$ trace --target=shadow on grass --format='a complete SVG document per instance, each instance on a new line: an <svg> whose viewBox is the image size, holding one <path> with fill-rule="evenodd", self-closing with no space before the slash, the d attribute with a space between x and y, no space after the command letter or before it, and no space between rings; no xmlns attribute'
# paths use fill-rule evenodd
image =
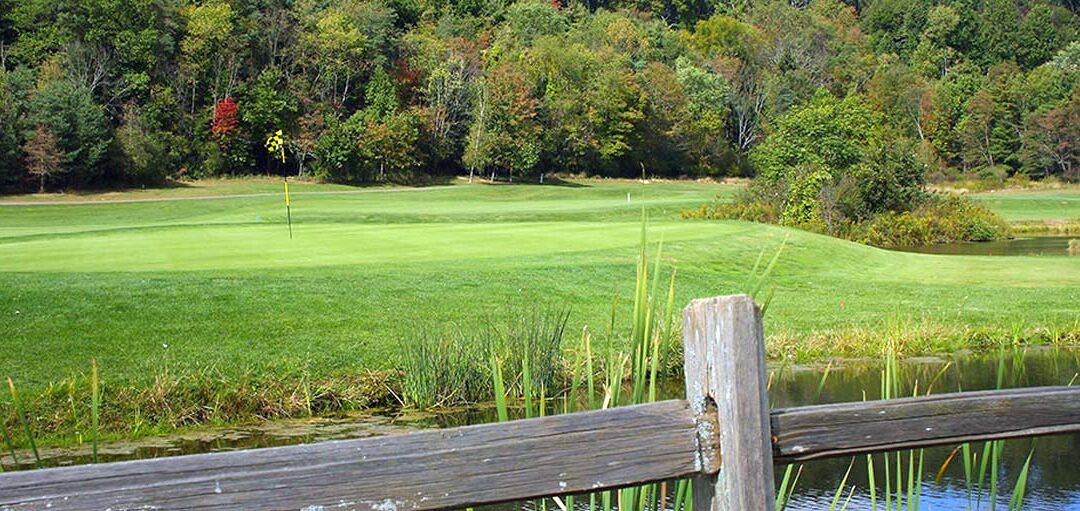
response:
<svg viewBox="0 0 1080 511"><path fill-rule="evenodd" d="M170 179L160 183L134 186L123 184L108 186L96 185L91 187L74 189L75 188L47 188L44 195L93 196L108 193L121 193L151 190L178 189L193 188L191 183ZM8 188L0 189L0 195L39 195L37 187L28 185L20 188Z"/></svg>
<svg viewBox="0 0 1080 511"><path fill-rule="evenodd" d="M578 182L568 181L558 177L550 177L544 179L543 185L556 186L570 188L587 188L591 186Z"/></svg>
<svg viewBox="0 0 1080 511"><path fill-rule="evenodd" d="M517 177L511 182L504 177L496 176L493 182L489 177L478 178L478 182L495 185L530 185L553 186L569 188L589 188L590 185L567 180L554 176L545 176L542 181L537 177Z"/></svg>

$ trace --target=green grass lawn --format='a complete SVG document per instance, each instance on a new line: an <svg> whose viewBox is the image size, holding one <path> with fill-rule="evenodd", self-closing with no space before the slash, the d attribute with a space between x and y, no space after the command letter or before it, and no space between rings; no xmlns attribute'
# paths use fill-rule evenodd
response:
<svg viewBox="0 0 1080 511"><path fill-rule="evenodd" d="M1062 221L1080 221L1080 187L1073 186L1059 189L1005 190L975 194L973 197L1011 222Z"/></svg>
<svg viewBox="0 0 1080 511"><path fill-rule="evenodd" d="M572 329L606 330L613 293L631 294L642 206L648 209L650 241L662 240L667 263L678 267L678 300L744 291L747 273L762 249L772 251L789 239L771 279L777 290L766 321L770 334L788 339L781 348L812 354L861 354L856 346L800 345L797 340L852 328L881 332L898 318L947 327L1011 328L1017 325L1068 325L1076 321L1080 294L1080 258L1010 258L939 256L892 252L789 229L741 222L686 221L677 212L735 192L733 187L706 184L582 181L572 186L464 185L400 192L296 195L293 207L295 239L288 240L281 197L112 204L0 207L0 310L5 326L0 342L0 368L22 386L37 390L70 374L84 372L94 357L111 382L146 383L162 372L214 368L225 376L250 373L292 374L300 370L319 376L395 368L404 346L422 329L477 324L496 316L570 306ZM629 316L629 300L623 299L621 317ZM952 349L955 345L944 344L916 349Z"/></svg>

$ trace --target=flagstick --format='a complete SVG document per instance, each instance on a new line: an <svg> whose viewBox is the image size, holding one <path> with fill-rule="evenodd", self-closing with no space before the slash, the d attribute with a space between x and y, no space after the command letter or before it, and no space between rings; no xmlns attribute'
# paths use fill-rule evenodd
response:
<svg viewBox="0 0 1080 511"><path fill-rule="evenodd" d="M291 207L288 205L286 206L287 210L288 226L289 230L289 234L290 240L293 239L292 229L291 224Z"/></svg>
<svg viewBox="0 0 1080 511"><path fill-rule="evenodd" d="M293 239L293 236L291 224L291 202L289 197L288 190L287 175L285 178L285 202L287 213L287 220L290 240Z"/></svg>

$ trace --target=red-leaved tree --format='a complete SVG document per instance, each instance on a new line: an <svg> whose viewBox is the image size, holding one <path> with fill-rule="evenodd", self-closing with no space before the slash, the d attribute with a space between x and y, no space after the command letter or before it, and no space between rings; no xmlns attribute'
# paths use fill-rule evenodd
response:
<svg viewBox="0 0 1080 511"><path fill-rule="evenodd" d="M231 96L228 96L217 102L215 106L212 127L212 133L218 136L224 136L236 130L238 126L238 106Z"/></svg>

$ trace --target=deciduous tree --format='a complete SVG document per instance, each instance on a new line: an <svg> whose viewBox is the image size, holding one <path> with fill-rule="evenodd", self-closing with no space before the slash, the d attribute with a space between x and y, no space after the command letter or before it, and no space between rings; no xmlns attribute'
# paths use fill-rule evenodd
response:
<svg viewBox="0 0 1080 511"><path fill-rule="evenodd" d="M56 137L43 125L39 124L28 139L23 149L26 155L25 160L27 171L39 184L39 193L44 193L46 181L51 179L63 170L62 163L63 155L57 143Z"/></svg>

